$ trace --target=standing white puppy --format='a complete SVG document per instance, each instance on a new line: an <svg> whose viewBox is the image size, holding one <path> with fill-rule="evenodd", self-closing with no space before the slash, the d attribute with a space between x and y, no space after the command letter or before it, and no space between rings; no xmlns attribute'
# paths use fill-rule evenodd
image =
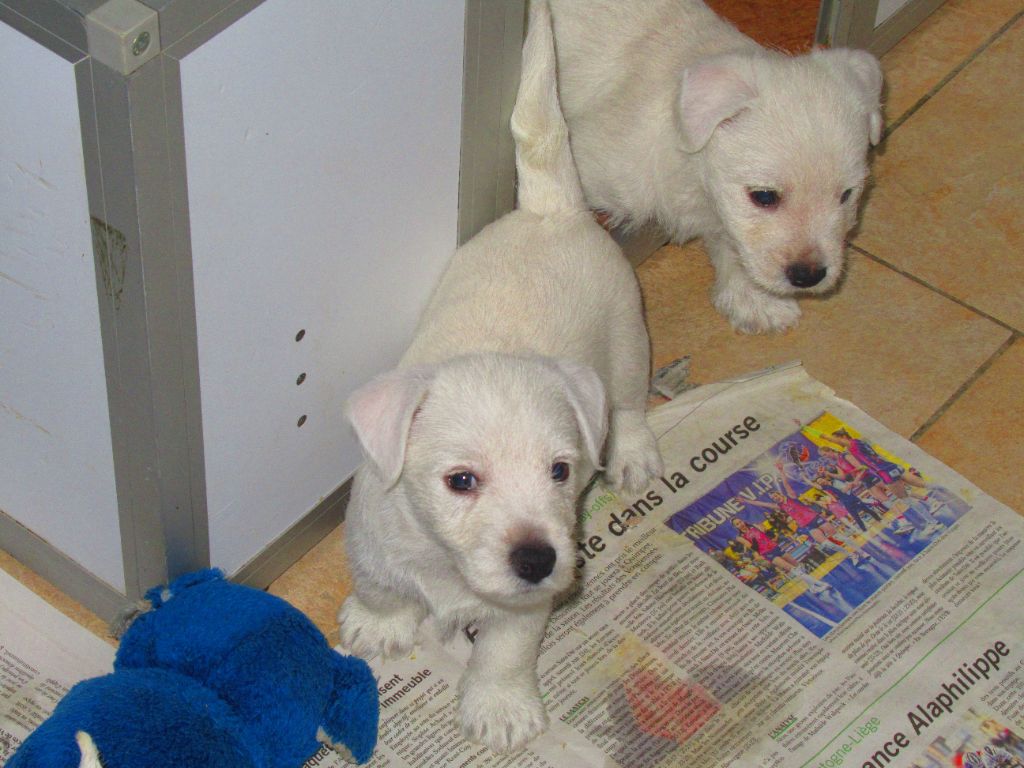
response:
<svg viewBox="0 0 1024 768"><path fill-rule="evenodd" d="M429 614L450 631L475 621L479 628L469 665L460 683L459 719L464 736L500 752L517 751L548 726L538 688L536 658L555 597L574 582L577 497L604 454L605 474L613 485L637 491L662 470L658 448L645 420L650 352L635 275L611 238L590 216L580 187L558 103L549 11L545 2L533 2L523 57L523 76L512 121L519 177L519 209L493 224L456 251L398 368L366 385L349 400L349 415L369 461L357 472L346 522L346 544L355 587L340 613L342 645L358 655L402 655L412 650L421 621Z"/></svg>
<svg viewBox="0 0 1024 768"><path fill-rule="evenodd" d="M867 146L881 140L882 120L879 102L883 77L877 60L866 52L841 49L791 56L759 46L697 0L552 0L561 99L576 161L589 204L610 214L615 224L639 225L656 220L676 243L702 236L717 272L712 301L738 330L751 333L781 331L795 324L801 314L794 295L823 293L835 287L843 268L846 236L855 223L858 203L867 176Z"/></svg>

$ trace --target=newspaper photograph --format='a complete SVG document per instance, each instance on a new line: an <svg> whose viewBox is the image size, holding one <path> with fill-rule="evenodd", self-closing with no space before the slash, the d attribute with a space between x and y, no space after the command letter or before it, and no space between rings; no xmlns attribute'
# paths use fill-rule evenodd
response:
<svg viewBox="0 0 1024 768"><path fill-rule="evenodd" d="M649 413L665 459L666 473L635 498L622 498L596 483L583 498L577 556L580 588L552 615L537 670L552 726L522 754L502 756L460 738L455 721L457 684L472 646L472 627L442 645L428 628L422 645L406 659L378 664L382 727L374 767L467 766L654 768L691 765L751 768L922 768L1019 765L1024 761L1024 620L1021 616L1024 519L814 380L798 364L690 391ZM342 765L324 749L306 765Z"/></svg>
<svg viewBox="0 0 1024 768"><path fill-rule="evenodd" d="M951 491L921 475L918 470L879 446L872 447L858 432L826 412L724 480L714 490L670 517L668 524L749 587L763 595L819 637L823 637L969 510L969 506Z"/></svg>
<svg viewBox="0 0 1024 768"><path fill-rule="evenodd" d="M935 737L914 764L920 768L937 768L955 763L958 755L962 756L961 764L967 768L984 768L989 765L998 768L1024 768L1024 744L1020 736L992 715L968 706L965 712L946 733Z"/></svg>

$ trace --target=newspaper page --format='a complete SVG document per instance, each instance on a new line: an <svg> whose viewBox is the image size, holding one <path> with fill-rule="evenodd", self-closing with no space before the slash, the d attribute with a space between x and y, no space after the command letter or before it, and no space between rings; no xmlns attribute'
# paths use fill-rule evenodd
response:
<svg viewBox="0 0 1024 768"><path fill-rule="evenodd" d="M110 673L115 653L114 648L59 612L4 571L0 571L0 766L4 765L28 734L51 714L57 703L74 684L84 679Z"/></svg>
<svg viewBox="0 0 1024 768"><path fill-rule="evenodd" d="M408 658L378 665L382 728L373 768L464 766L534 768L703 766L766 768L854 768L1024 765L1024 615L1021 611L1024 519L815 381L798 365L690 391L649 414L665 458L666 473L635 498L623 498L596 484L584 498L578 554L581 590L553 614L539 659L541 688L551 721L551 729L519 755L500 756L460 738L455 723L457 682L471 649L470 632L443 646L430 638ZM324 749L306 765L342 765Z"/></svg>

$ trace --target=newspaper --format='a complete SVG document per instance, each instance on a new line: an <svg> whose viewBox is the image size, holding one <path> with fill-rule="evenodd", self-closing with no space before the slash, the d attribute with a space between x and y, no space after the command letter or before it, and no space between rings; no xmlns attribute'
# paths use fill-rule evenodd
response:
<svg viewBox="0 0 1024 768"><path fill-rule="evenodd" d="M470 632L443 646L430 638L408 658L378 666L382 729L373 768L464 766L535 768L692 766L758 768L893 768L1024 764L1024 580L1023 519L793 366L690 391L649 414L664 454L666 473L635 498L621 498L598 484L584 497L578 559L582 572L580 593L553 614L539 657L541 688L551 721L550 730L519 755L500 756L460 738L455 724L456 686L471 648ZM342 765L324 749L306 765Z"/></svg>
<svg viewBox="0 0 1024 768"><path fill-rule="evenodd" d="M0 767L4 764L30 732L50 714L57 703L74 684L85 678L107 674L111 671L115 649L52 607L4 571L0 571Z"/></svg>
<svg viewBox="0 0 1024 768"><path fill-rule="evenodd" d="M540 682L552 727L523 753L504 757L461 739L455 726L456 686L471 649L471 630L442 647L430 632L409 658L378 664L382 732L372 768L466 766L532 768L714 766L746 768L936 768L957 765L1024 767L1024 578L1024 520L913 445L889 431L795 365L687 392L649 414L665 458L666 473L636 497L621 498L598 484L583 499L578 559L582 575L579 592L553 614L539 659ZM114 649L57 612L12 578L0 571L0 766L75 681L110 671ZM324 747L306 766L346 766Z"/></svg>

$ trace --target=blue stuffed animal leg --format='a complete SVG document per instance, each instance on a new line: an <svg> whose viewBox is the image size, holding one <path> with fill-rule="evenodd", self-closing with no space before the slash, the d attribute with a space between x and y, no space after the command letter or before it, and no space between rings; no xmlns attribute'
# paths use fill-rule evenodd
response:
<svg viewBox="0 0 1024 768"><path fill-rule="evenodd" d="M377 740L379 709L377 683L368 665L359 658L332 653L332 663L334 670L334 682L331 700L325 710L324 719L318 733L318 738L339 753L344 759L361 764L367 762L372 755Z"/></svg>

